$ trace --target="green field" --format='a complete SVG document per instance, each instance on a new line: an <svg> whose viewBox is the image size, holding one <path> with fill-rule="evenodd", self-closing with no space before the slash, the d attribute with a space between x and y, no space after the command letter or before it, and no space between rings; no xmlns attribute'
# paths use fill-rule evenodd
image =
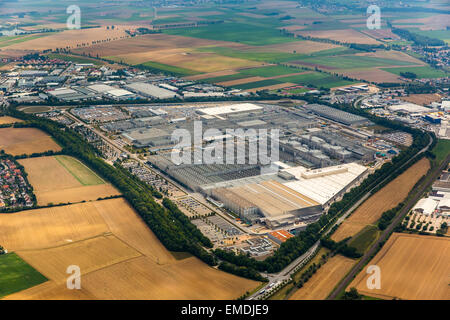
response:
<svg viewBox="0 0 450 320"><path fill-rule="evenodd" d="M150 61L139 65L137 66L143 66L141 67L146 68L154 70L159 70L162 72L169 72L176 75L183 76L193 75L201 73L196 71L184 68L173 66L155 62Z"/></svg>
<svg viewBox="0 0 450 320"><path fill-rule="evenodd" d="M230 48L222 47L201 47L196 49L196 51L201 52L209 52L218 54L224 56L255 61L276 63L281 62L300 59L307 57L303 54L299 54L282 52L270 52L251 50L239 50Z"/></svg>
<svg viewBox="0 0 450 320"><path fill-rule="evenodd" d="M282 81L278 81L278 79L266 79L268 80L263 80L255 82L247 83L233 86L233 88L235 88L243 90L251 89L268 86L274 85L282 83Z"/></svg>
<svg viewBox="0 0 450 320"><path fill-rule="evenodd" d="M268 52L264 51L264 47L258 50L254 49L240 50L231 48L210 46L211 47L200 47L195 50L199 52L209 52L218 54L224 56L243 59L263 62L278 63L305 59L307 58L340 55L360 52L356 50L344 47L340 47L318 51L310 54L305 54L282 52ZM304 41L299 39L296 41Z"/></svg>
<svg viewBox="0 0 450 320"><path fill-rule="evenodd" d="M436 157L436 161L439 163L444 160L446 156L450 153L450 140L439 139L436 145L433 149L432 152Z"/></svg>
<svg viewBox="0 0 450 320"><path fill-rule="evenodd" d="M164 33L174 35L184 36L214 40L238 42L250 45L259 46L275 44L296 41L296 39L285 36L278 30L272 26L261 23L254 24L238 22L224 22L226 23L215 24L202 27L181 29L174 29L164 30Z"/></svg>
<svg viewBox="0 0 450 320"><path fill-rule="evenodd" d="M245 74L239 73L235 73L237 74L222 76L204 79L200 80L203 82L212 83L218 83L228 81L237 80L247 78L251 76Z"/></svg>
<svg viewBox="0 0 450 320"><path fill-rule="evenodd" d="M306 85L313 86L318 88L322 87L327 88L331 88L340 86L344 86L352 83L351 81L343 80L331 75L325 73L315 72L305 74L290 76L276 79L281 82L290 82L302 85Z"/></svg>
<svg viewBox="0 0 450 320"><path fill-rule="evenodd" d="M444 41L448 44L450 44L450 30L422 30L418 28L409 28L410 31L420 35L425 36L432 38L439 39Z"/></svg>
<svg viewBox="0 0 450 320"><path fill-rule="evenodd" d="M21 291L47 281L47 279L18 256L14 253L9 253L4 255L0 255L0 298L1 298L10 294Z"/></svg>
<svg viewBox="0 0 450 320"><path fill-rule="evenodd" d="M75 158L61 155L62 156L55 156L56 160L68 171L84 186L97 185L104 184L105 182L91 170Z"/></svg>
<svg viewBox="0 0 450 320"><path fill-rule="evenodd" d="M261 67L242 70L239 73L251 76L269 77L285 75L295 73L305 72L302 69L278 65L274 65L276 66Z"/></svg>
<svg viewBox="0 0 450 320"><path fill-rule="evenodd" d="M335 76L320 72L311 72L309 73L289 76L273 79L269 79L232 86L235 88L244 90L290 82L300 85L319 88L330 88L348 85L354 82L341 79ZM267 76L272 74L269 72L264 73L262 69L270 68L266 67L264 68L254 68L257 69L254 73L252 68L241 72L245 72L249 75ZM288 68L277 66L273 70L280 73L290 71L289 73L302 72L302 69Z"/></svg>
<svg viewBox="0 0 450 320"><path fill-rule="evenodd" d="M366 56L346 55L342 55L338 56L331 56L317 57L302 59L299 63L305 62L309 64L315 64L334 68L341 69L349 69L362 68L379 67L395 65L411 65L411 62L396 60L379 58Z"/></svg>
<svg viewBox="0 0 450 320"><path fill-rule="evenodd" d="M418 78L439 78L449 76L449 74L444 72L444 71L437 70L428 66L424 66L422 67L409 67L387 68L382 68L382 70L398 75L403 72L411 72L416 74Z"/></svg>
<svg viewBox="0 0 450 320"><path fill-rule="evenodd" d="M377 227L372 225L368 225L356 235L349 241L348 245L357 249L357 252L363 254L372 243L376 240L380 233Z"/></svg>

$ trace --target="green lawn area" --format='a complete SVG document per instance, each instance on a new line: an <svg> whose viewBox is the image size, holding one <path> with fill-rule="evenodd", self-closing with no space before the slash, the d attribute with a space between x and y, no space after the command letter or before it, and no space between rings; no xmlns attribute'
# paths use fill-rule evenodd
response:
<svg viewBox="0 0 450 320"><path fill-rule="evenodd" d="M74 56L75 55L58 54L52 53L47 55L50 59L59 59L65 61L71 61L75 63L79 63L84 64L92 63L95 65L102 65L105 63L101 61L96 59L84 57Z"/></svg>
<svg viewBox="0 0 450 320"><path fill-rule="evenodd" d="M250 45L259 46L297 41L296 39L282 35L282 33L274 26L269 24L265 25L261 23L224 22L224 23L214 24L202 27L179 29L170 29L162 31L167 34L192 37L215 40L238 42Z"/></svg>
<svg viewBox="0 0 450 320"><path fill-rule="evenodd" d="M363 254L372 243L376 240L380 233L377 227L372 225L368 225L356 235L349 241L348 245L357 249L357 252Z"/></svg>
<svg viewBox="0 0 450 320"><path fill-rule="evenodd" d="M84 186L97 185L104 184L105 182L91 170L78 160L72 157L61 155L55 156L56 160L68 171Z"/></svg>
<svg viewBox="0 0 450 320"><path fill-rule="evenodd" d="M439 139L436 145L433 149L432 152L436 157L436 161L439 163L444 160L446 156L450 153L450 140Z"/></svg>
<svg viewBox="0 0 450 320"><path fill-rule="evenodd" d="M183 76L199 74L202 73L196 71L184 68L173 66L155 62L149 61L139 65L138 66L155 70L159 70L162 72L169 72L176 75Z"/></svg>
<svg viewBox="0 0 450 320"><path fill-rule="evenodd" d="M14 253L9 253L4 255L0 255L0 298L1 298L10 294L21 291L47 281L47 279L18 256Z"/></svg>
<svg viewBox="0 0 450 320"><path fill-rule="evenodd" d="M411 72L416 74L418 78L439 78L449 76L449 74L444 72L445 71L437 70L428 66L424 66L422 67L409 67L387 68L382 68L382 70L398 75L402 72Z"/></svg>

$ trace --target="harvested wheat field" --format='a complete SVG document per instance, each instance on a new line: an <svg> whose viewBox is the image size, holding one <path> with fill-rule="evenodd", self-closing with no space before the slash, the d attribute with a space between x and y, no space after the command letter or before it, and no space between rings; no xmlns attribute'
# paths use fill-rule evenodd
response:
<svg viewBox="0 0 450 320"><path fill-rule="evenodd" d="M73 50L75 53L96 56L97 54L102 57L107 56L115 56L123 54L134 53L168 50L176 48L192 48L208 46L216 46L239 47L244 46L241 44L230 42L210 40L189 37L161 34L151 34L129 38L107 43L96 44L90 47Z"/></svg>
<svg viewBox="0 0 450 320"><path fill-rule="evenodd" d="M264 86L262 87L245 90L247 92L255 92L263 90L276 90L288 87L296 86L296 84L287 82L288 83L282 83L274 85L268 86Z"/></svg>
<svg viewBox="0 0 450 320"><path fill-rule="evenodd" d="M355 263L355 260L338 255L336 255L328 260L304 285L303 287L294 292L290 299L291 300L321 300L326 299L333 289L350 270Z"/></svg>
<svg viewBox="0 0 450 320"><path fill-rule="evenodd" d="M341 46L333 44L304 40L306 41L297 41L284 43L273 45L267 45L260 48L255 48L254 51L264 51L271 52L269 51L291 53L295 51L298 54L309 54L315 52L336 48Z"/></svg>
<svg viewBox="0 0 450 320"><path fill-rule="evenodd" d="M401 99L409 102L424 106L431 104L432 102L436 102L441 101L442 97L441 95L437 94L410 94L409 96L403 97Z"/></svg>
<svg viewBox="0 0 450 320"><path fill-rule="evenodd" d="M93 28L74 30L66 30L48 35L46 35L40 38L13 44L6 47L5 49L16 50L40 50L44 50L69 47L72 48L76 48L79 46L91 46L94 42L99 41L99 42L104 41L120 39L129 35L125 34L125 28L118 26L114 29L108 29L104 26L99 28Z"/></svg>
<svg viewBox="0 0 450 320"><path fill-rule="evenodd" d="M75 158L67 156L54 156L50 157L44 157L24 159L19 161L24 167L28 175L29 182L33 187L39 205L46 205L50 203L58 204L61 203L74 203L84 201L90 201L112 196L120 195L120 192L111 185L106 183L91 170Z"/></svg>
<svg viewBox="0 0 450 320"><path fill-rule="evenodd" d="M384 212L395 207L406 198L410 191L420 178L426 174L430 167L429 159L423 158L417 162L383 188L370 197L360 206L356 210L350 217L343 222L331 237L334 241L339 241L349 237L353 236L361 230L367 225L376 222Z"/></svg>
<svg viewBox="0 0 450 320"><path fill-rule="evenodd" d="M40 273L48 275L49 279L57 281L63 281L68 278L66 271L68 266L72 265L76 265L80 267L82 276L90 272L124 261L143 255L127 245L116 237L110 234L106 234L92 238L62 245L51 248L25 251L16 251L17 254L31 265L35 265Z"/></svg>
<svg viewBox="0 0 450 320"><path fill-rule="evenodd" d="M336 40L345 43L349 43L372 44L379 44L379 42L372 38L356 30L352 29L343 29L339 30L324 30L302 31L297 31L294 33L299 35L307 37L308 36L314 38L322 38Z"/></svg>
<svg viewBox="0 0 450 320"><path fill-rule="evenodd" d="M257 286L258 282L241 278L210 267L193 256L179 261L167 250L123 198L20 212L9 215L0 215L0 242L11 251L15 251L26 261L50 280L43 284L6 297L8 299L234 299ZM67 290L65 284L67 266L74 264L79 265L82 273L82 290Z"/></svg>
<svg viewBox="0 0 450 320"><path fill-rule="evenodd" d="M238 73L237 71L233 70L225 70L221 71L208 73L205 73L197 75L190 76L184 77L185 79L190 80L200 80L217 77L231 75Z"/></svg>
<svg viewBox="0 0 450 320"><path fill-rule="evenodd" d="M117 61L122 61L128 64L135 65L144 63L150 61L179 67L201 72L206 72L210 73L225 70L253 66L258 66L262 63L243 59L222 56L212 53L193 52L192 49L186 48L177 48L175 49L171 49L133 53L105 57L105 58Z"/></svg>
<svg viewBox="0 0 450 320"><path fill-rule="evenodd" d="M11 124L20 122L24 122L22 120L18 119L8 116L0 116L0 125L7 124Z"/></svg>
<svg viewBox="0 0 450 320"><path fill-rule="evenodd" d="M415 300L446 300L450 299L449 277L450 255L450 238L394 233L380 251L372 260L368 265L376 265L380 267L381 271L381 289L368 289L366 284L368 276L364 270L358 274L349 287L356 287L358 291L363 294L384 299L391 299L395 298Z"/></svg>
<svg viewBox="0 0 450 320"><path fill-rule="evenodd" d="M339 74L353 78L353 79L362 80L379 83L382 82L387 82L400 83L405 81L399 80L399 76L381 69L377 68L363 68L361 69L354 69L347 71L343 71L341 70L337 72Z"/></svg>
<svg viewBox="0 0 450 320"><path fill-rule="evenodd" d="M62 148L48 135L42 131L34 128L0 128L0 150L3 149L7 153L15 156L25 154L42 153L48 151L60 151Z"/></svg>

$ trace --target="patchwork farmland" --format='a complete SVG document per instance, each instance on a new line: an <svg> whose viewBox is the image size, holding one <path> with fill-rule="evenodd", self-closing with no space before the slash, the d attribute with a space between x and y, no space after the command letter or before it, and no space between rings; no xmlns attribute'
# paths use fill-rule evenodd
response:
<svg viewBox="0 0 450 320"><path fill-rule="evenodd" d="M13 250L34 268L45 276L49 281L34 287L6 297L8 299L173 299L232 299L257 286L257 282L237 277L212 268L194 257L178 260L165 248L124 199L113 199L23 212L0 216L0 243ZM82 266L83 278L83 290L66 290L64 277L68 264L75 264Z"/></svg>

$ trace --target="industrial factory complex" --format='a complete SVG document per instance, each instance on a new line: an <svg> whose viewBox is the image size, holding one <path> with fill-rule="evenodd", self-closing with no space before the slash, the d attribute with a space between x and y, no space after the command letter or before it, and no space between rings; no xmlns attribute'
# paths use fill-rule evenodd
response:
<svg viewBox="0 0 450 320"><path fill-rule="evenodd" d="M145 121L159 120L152 125L126 130L115 130L113 122L106 127L115 132L121 132L123 138L136 146L147 146L153 154L148 157L148 163L162 171L187 188L204 196L215 204L236 214L239 218L252 224L260 224L275 230L282 228L291 230L302 227L318 219L332 203L342 197L348 190L357 185L370 173L369 166L383 162L399 151L393 144L376 137L367 127L371 125L368 119L320 105L300 105L293 108L285 108L277 105L243 103L218 106L197 106L189 108L185 105L175 108L159 108L153 116L146 117ZM258 135L260 129L279 130L279 156L268 164L260 161L251 162L252 144L256 142L260 149L262 137ZM191 141L180 146L180 141L172 139L170 133L177 129L185 129L192 137L196 136L194 121L202 121L201 143L196 145ZM196 162L193 155L197 152L209 154L219 145L220 154L214 154L213 163ZM174 163L173 153L190 153L188 163ZM246 153L240 156L236 150L241 145ZM244 131L244 140L236 134L230 133ZM225 161L231 156L234 162ZM264 146L270 149L270 141ZM127 121L136 123L135 119ZM250 132L257 133L251 137Z"/></svg>

